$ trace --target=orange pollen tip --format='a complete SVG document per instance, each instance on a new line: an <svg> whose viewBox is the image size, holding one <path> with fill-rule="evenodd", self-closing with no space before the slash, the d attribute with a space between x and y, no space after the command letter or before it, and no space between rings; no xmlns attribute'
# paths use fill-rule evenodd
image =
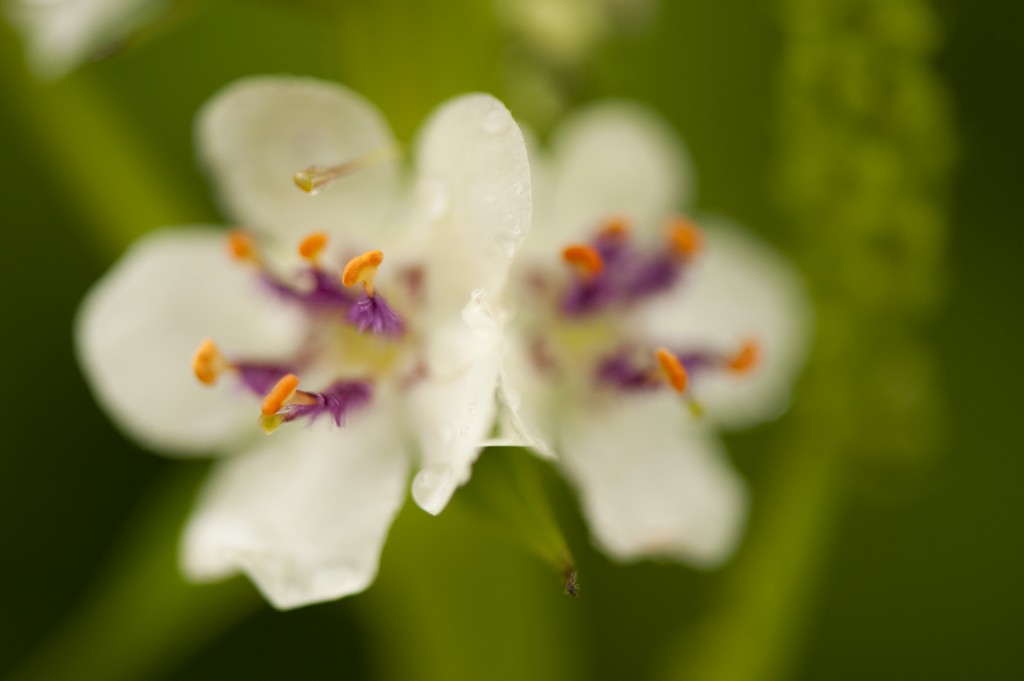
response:
<svg viewBox="0 0 1024 681"><path fill-rule="evenodd" d="M701 232L694 222L687 218L678 215L669 221L667 227L667 239L669 247L676 253L684 257L691 257L699 253L703 245L703 238Z"/></svg>
<svg viewBox="0 0 1024 681"><path fill-rule="evenodd" d="M583 244L573 244L566 247L563 251L563 257L564 261L574 266L582 273L588 276L593 276L600 273L604 267L604 263L600 254L596 249L589 245Z"/></svg>
<svg viewBox="0 0 1024 681"><path fill-rule="evenodd" d="M271 416L277 413L288 401L292 396L297 388L299 383L298 377L293 374L288 374L282 377L265 397L262 403L262 407L261 411L263 416Z"/></svg>
<svg viewBox="0 0 1024 681"><path fill-rule="evenodd" d="M731 372L738 374L745 374L750 372L756 368L760 360L760 347L757 341L752 339L744 342L739 351L728 360L728 367Z"/></svg>
<svg viewBox="0 0 1024 681"><path fill-rule="evenodd" d="M677 356L662 346L655 351L655 355L667 381L677 393L684 393L688 382L688 376L684 366Z"/></svg>
<svg viewBox="0 0 1024 681"><path fill-rule="evenodd" d="M214 385L226 365L225 361L216 344L210 338L200 344L193 357L193 371L197 379L205 385Z"/></svg>
<svg viewBox="0 0 1024 681"><path fill-rule="evenodd" d="M255 245L251 237L245 232L241 230L233 230L228 235L227 241L230 254L235 259L240 261L253 260L257 260L257 253Z"/></svg>
<svg viewBox="0 0 1024 681"><path fill-rule="evenodd" d="M599 232L600 236L621 239L628 238L631 232L630 224L627 218L620 216L617 216L606 219Z"/></svg>
<svg viewBox="0 0 1024 681"><path fill-rule="evenodd" d="M302 258L311 261L315 261L326 247L328 240L328 235L323 232L318 232L307 235L299 244L299 253Z"/></svg>
<svg viewBox="0 0 1024 681"><path fill-rule="evenodd" d="M362 254L351 259L346 265L342 274L342 284L346 287L352 287L362 282L368 294L372 295L373 291L372 284L377 271L383 260L383 252L379 250L374 250Z"/></svg>

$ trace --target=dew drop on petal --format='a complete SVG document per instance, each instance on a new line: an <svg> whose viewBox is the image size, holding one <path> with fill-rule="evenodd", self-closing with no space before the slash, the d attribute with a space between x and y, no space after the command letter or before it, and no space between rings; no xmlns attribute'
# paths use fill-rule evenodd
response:
<svg viewBox="0 0 1024 681"><path fill-rule="evenodd" d="M489 134L496 135L504 131L508 125L508 116L501 109L494 109L484 116L482 127L484 131Z"/></svg>
<svg viewBox="0 0 1024 681"><path fill-rule="evenodd" d="M425 467L415 476L412 486L412 495L417 504L425 510L433 514L437 514L447 502L454 489L454 473L452 467L446 464L434 464Z"/></svg>
<svg viewBox="0 0 1024 681"><path fill-rule="evenodd" d="M521 182L515 182L511 187L511 191L513 195L517 196L521 196L524 191L524 184Z"/></svg>

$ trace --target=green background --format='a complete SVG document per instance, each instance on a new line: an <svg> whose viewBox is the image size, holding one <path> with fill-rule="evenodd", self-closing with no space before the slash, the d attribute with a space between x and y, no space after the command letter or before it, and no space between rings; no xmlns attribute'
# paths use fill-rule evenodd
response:
<svg viewBox="0 0 1024 681"><path fill-rule="evenodd" d="M821 344L790 416L768 426L730 436L730 450L754 490L752 532L734 563L716 574L662 564L616 565L590 548L570 490L546 467L536 464L578 560L584 593L577 601L561 594L560 577L508 539L500 524L479 522L476 503L505 476L509 453L484 454L473 481L438 520L408 506L389 538L378 582L363 595L287 613L272 612L241 579L222 589L179 585L173 570L175 529L207 464L160 459L126 441L93 402L73 357L70 327L79 299L133 237L157 226L220 221L205 180L195 166L191 126L195 111L218 87L247 74L284 72L338 79L377 102L406 140L434 105L463 90L487 90L507 98L514 112L532 110L508 91L509 71L533 59L497 25L487 2L235 2L186 3L122 51L53 84L38 85L24 69L19 45L9 27L0 28L0 202L3 210L3 380L6 402L0 473L0 676L34 660L35 678L102 679L351 678L1024 679L1024 575L1020 342L1024 277L1020 274L1020 87L1024 80L1021 3L911 2L934 20L934 47L916 48L914 22L857 23L881 2L665 2L651 26L611 37L585 62L556 75L571 103L613 95L645 101L671 121L691 149L700 181L699 207L733 216L781 246L805 272L819 308ZM859 151L895 152L895 174L874 162L881 190L861 196L843 174ZM890 407L884 392L908 367L925 366L924 397L905 411ZM860 255L855 224L926 227ZM883 102L923 87L927 105L892 123ZM917 191L933 218L889 224ZM799 174L805 162L836 176L820 188ZM843 21L815 20L818 5L834 7ZM83 608L95 617L65 628ZM853 264L841 279L830 261ZM870 89L891 78L892 93Z"/></svg>

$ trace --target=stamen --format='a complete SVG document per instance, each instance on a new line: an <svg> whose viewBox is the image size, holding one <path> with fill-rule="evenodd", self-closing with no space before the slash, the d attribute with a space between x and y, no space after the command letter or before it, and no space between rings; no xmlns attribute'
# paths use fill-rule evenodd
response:
<svg viewBox="0 0 1024 681"><path fill-rule="evenodd" d="M229 365L212 339L206 339L200 345L193 356L193 370L196 377L200 382L206 385L215 385L219 376Z"/></svg>
<svg viewBox="0 0 1024 681"><path fill-rule="evenodd" d="M703 237L697 225L691 220L682 216L676 216L668 220L666 227L666 238L671 251L683 258L692 258L699 253L703 245Z"/></svg>
<svg viewBox="0 0 1024 681"><path fill-rule="evenodd" d="M573 266L584 276L588 278L595 276L601 272L604 268L604 262L600 253L592 246L585 244L573 244L566 247L563 251L563 260Z"/></svg>
<svg viewBox="0 0 1024 681"><path fill-rule="evenodd" d="M272 416L281 410L294 395L299 384L299 380L297 376L293 374L288 374L280 379L263 400L261 411L263 416Z"/></svg>
<svg viewBox="0 0 1024 681"><path fill-rule="evenodd" d="M323 232L316 232L308 235L299 243L299 253L301 257L309 262L315 267L319 267L319 257L327 245L328 239L328 235Z"/></svg>
<svg viewBox="0 0 1024 681"><path fill-rule="evenodd" d="M234 259L244 262L245 261L256 263L260 263L260 255L255 243L251 236L243 230L232 230L228 235L227 240L229 252Z"/></svg>
<svg viewBox="0 0 1024 681"><path fill-rule="evenodd" d="M759 363L760 359L760 345L755 339L749 339L744 342L739 351L728 360L727 365L728 369L732 372L740 375L749 373L755 369Z"/></svg>
<svg viewBox="0 0 1024 681"><path fill-rule="evenodd" d="M259 424L265 433L271 434L284 422L291 419L288 408L297 405L309 406L317 404L317 399L315 395L302 391L297 390L299 380L295 374L288 374L281 378L265 397L262 404Z"/></svg>
<svg viewBox="0 0 1024 681"><path fill-rule="evenodd" d="M599 232L599 237L618 239L625 239L629 237L631 232L631 228L629 220L623 216L612 216L605 220Z"/></svg>
<svg viewBox="0 0 1024 681"><path fill-rule="evenodd" d="M396 154L396 149L389 147L384 147L359 158L332 166L313 165L293 174L293 180L297 187L308 194L314 195L321 189L334 181L374 163L384 160Z"/></svg>
<svg viewBox="0 0 1024 681"><path fill-rule="evenodd" d="M275 404L264 404L264 409L259 419L259 424L265 433L272 434L281 424L304 418L313 423L325 414L329 414L337 427L344 425L347 414L366 405L372 397L373 388L370 383L363 381L337 381L323 392L314 393L294 389L298 380L290 381L286 376L267 396L268 401L272 400ZM279 390L287 395L279 404L278 411L267 414L268 407L273 407L278 401L271 396Z"/></svg>
<svg viewBox="0 0 1024 681"><path fill-rule="evenodd" d="M666 380L677 393L683 393L686 388L688 380L686 369L678 357L666 348L660 347L654 352Z"/></svg>
<svg viewBox="0 0 1024 681"><path fill-rule="evenodd" d="M368 296L374 296L373 283L377 270L383 261L383 252L378 250L370 251L351 259L346 265L342 274L342 284L346 287L352 287L361 282Z"/></svg>

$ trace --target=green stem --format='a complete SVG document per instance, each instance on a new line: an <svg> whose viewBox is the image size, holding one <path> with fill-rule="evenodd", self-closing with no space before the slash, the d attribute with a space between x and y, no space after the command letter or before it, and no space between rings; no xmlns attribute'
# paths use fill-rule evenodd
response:
<svg viewBox="0 0 1024 681"><path fill-rule="evenodd" d="M377 582L366 595L355 600L363 620L370 628L381 678L429 680L480 679L517 681L532 678L554 678L572 681L584 667L580 628L573 625L580 604L562 595L562 576L524 551L518 539L522 529L510 525L503 511L499 520L481 512L484 504L469 500L467 493L487 493L509 483L505 462L486 459L511 453L507 451L485 453L474 469L474 478L438 517L431 517L410 503L394 525L384 553ZM525 452L513 453L525 459ZM504 502L494 500L500 509Z"/></svg>

